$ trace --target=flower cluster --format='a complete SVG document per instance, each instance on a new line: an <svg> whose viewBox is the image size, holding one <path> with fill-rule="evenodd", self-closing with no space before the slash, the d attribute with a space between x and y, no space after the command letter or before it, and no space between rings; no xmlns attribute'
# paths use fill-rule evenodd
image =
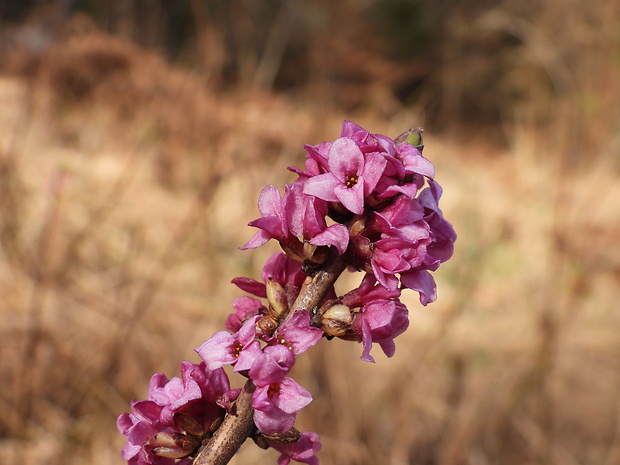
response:
<svg viewBox="0 0 620 465"><path fill-rule="evenodd" d="M282 197L275 186L267 186L260 195L259 207L262 217L249 224L260 229L243 248L256 248L271 239L276 239L290 256L304 262L320 261L326 246L334 246L352 268L371 273L385 289L409 288L419 292L423 306L436 299L436 284L428 271L435 271L440 263L451 257L456 236L452 227L443 217L438 205L443 190L434 180L435 168L421 153L422 144L415 146L407 141L407 136L413 135L419 139L419 132L411 131L394 140L382 135L372 134L352 122L344 121L341 136L335 141L305 147L308 154L305 171L289 167L299 177L286 187Z"/></svg>
<svg viewBox="0 0 620 465"><path fill-rule="evenodd" d="M322 338L339 338L362 343L362 360L375 362L370 353L375 342L389 358L395 353L394 339L405 331L409 324L407 307L400 301L402 289L411 289L419 293L420 302L425 306L436 299L436 285L430 272L451 257L456 236L452 226L444 219L438 204L443 190L434 180L434 166L422 155L421 130L412 130L393 140L383 135L372 134L352 122L344 121L340 139L306 147L307 157L304 170L289 168L298 178L281 194L275 186L266 186L259 197L260 218L249 224L259 230L242 249L256 248L272 239L278 241L283 251L271 257L264 266L261 281L237 277L232 282L252 296L239 297L233 303L234 312L225 323L226 330L217 332L195 350L203 361L199 365L183 362L181 378L169 380L162 375L153 375L147 400L131 402L132 412L119 417L118 428L128 439L122 455L131 464L172 464L176 458L183 464L189 463L218 428L226 414L234 415L234 401L241 395L239 389L231 389L223 367L229 365L232 371L247 378L250 385L253 427L251 435L260 447L273 447L281 453L278 465L287 465L291 459L313 465L318 464L316 453L321 447L317 433L300 433L294 426L297 413L312 401L312 395L289 376L297 355L305 352ZM336 261L340 267L335 277L320 287L320 296L309 306L303 304L310 282ZM345 269L366 273L358 287L339 297L332 282Z"/></svg>
<svg viewBox="0 0 620 465"><path fill-rule="evenodd" d="M246 279L235 279L236 284L260 297L267 297L268 307L263 306L259 300L248 298L235 301L236 312L228 318L226 325L229 330L217 332L196 350L209 369L216 369L228 364L233 366L233 372L238 372L248 377L256 387L251 403L255 410L254 422L263 435L286 434L293 426L297 412L312 401L311 394L290 377L286 376L295 362L295 356L304 352L319 341L324 331L311 325L310 313L297 311L280 324L279 320L289 308L287 297L299 292L300 280L304 275L301 266L283 254L277 254L268 261L263 271L264 283Z"/></svg>
<svg viewBox="0 0 620 465"><path fill-rule="evenodd" d="M147 400L131 401L131 413L126 413L120 416L117 421L118 430L129 440L122 449L122 456L130 464L154 464L167 465L175 463L174 459L181 458L180 464L184 465L192 463L188 456L194 452L204 438L212 434L219 424L231 401L235 400L238 390L230 390L229 380L223 369L208 370L204 362L197 365L184 361L181 365L181 378L175 377L170 380L163 374L154 374L149 384Z"/></svg>

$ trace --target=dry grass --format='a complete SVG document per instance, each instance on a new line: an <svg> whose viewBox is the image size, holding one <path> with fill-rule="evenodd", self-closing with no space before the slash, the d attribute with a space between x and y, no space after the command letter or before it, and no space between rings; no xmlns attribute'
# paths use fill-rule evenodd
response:
<svg viewBox="0 0 620 465"><path fill-rule="evenodd" d="M237 250L254 232L243 225L256 217L256 201L263 184L282 185L292 179L285 166L303 164L302 144L336 138L342 118L350 118L374 131L396 135L419 120L421 114L395 102L374 110L368 105L346 115L320 99L301 102L255 89L215 94L197 76L170 67L162 59L121 40L90 31L61 43L46 54L31 77L0 78L0 373L0 463L97 464L121 463L115 420L133 397L144 397L149 376L155 371L176 375L180 360L198 360L191 350L221 327L237 290L227 282L235 276L257 277L263 261L275 248L244 253ZM373 365L360 362L361 347L340 341L324 342L300 359L294 371L298 379L316 399L299 417L299 428L316 430L323 436L322 464L514 465L518 464L609 465L620 463L620 247L620 177L618 170L619 89L612 84L594 94L599 79L620 83L620 70L602 59L587 62L605 74L583 75L561 105L562 113L548 120L544 137L534 129L527 104L508 130L510 147L500 150L479 140L460 145L427 132L426 154L435 164L445 192L443 208L459 234L455 257L437 273L440 301L424 309L410 295L411 329L397 340L397 355ZM232 463L273 464L275 455L246 444ZM605 123L571 132L584 115L605 117ZM485 16L485 27L501 27L502 16ZM584 112L575 96L599 99ZM606 50L618 53L616 41ZM592 150L579 139L592 141Z"/></svg>

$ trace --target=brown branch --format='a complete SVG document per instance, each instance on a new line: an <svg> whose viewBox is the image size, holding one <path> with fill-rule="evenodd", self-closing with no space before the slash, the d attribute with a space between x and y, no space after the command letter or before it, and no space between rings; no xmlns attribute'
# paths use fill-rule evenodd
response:
<svg viewBox="0 0 620 465"><path fill-rule="evenodd" d="M314 308L319 306L322 300L329 289L344 270L346 266L342 259L334 249L331 256L326 262L322 269L317 272L312 278L308 277L290 310L289 316L300 310L311 312Z"/></svg>
<svg viewBox="0 0 620 465"><path fill-rule="evenodd" d="M228 414L218 429L213 436L199 453L194 462L194 465L226 465L241 445L250 434L254 426L253 421L252 394L256 388L249 379L235 402L235 415Z"/></svg>
<svg viewBox="0 0 620 465"><path fill-rule="evenodd" d="M248 380L235 403L236 414L227 414L222 424L201 450L194 461L193 465L226 465L238 449L251 433L254 427L253 418L252 397L255 387L252 382ZM289 315L301 310L310 312L319 305L329 289L344 270L346 265L338 254L334 252L323 268L312 277L307 278L296 300L290 310Z"/></svg>

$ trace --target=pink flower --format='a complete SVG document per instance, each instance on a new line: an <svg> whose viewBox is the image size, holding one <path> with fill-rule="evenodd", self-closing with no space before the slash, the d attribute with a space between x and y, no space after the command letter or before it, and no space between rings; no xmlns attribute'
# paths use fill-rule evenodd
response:
<svg viewBox="0 0 620 465"><path fill-rule="evenodd" d="M434 259L430 264L429 269L435 270L439 265L439 263L447 261L452 256L456 239L456 234L452 226L444 217L438 205L442 193L442 189L440 185L433 181L429 181L429 187L423 190L417 199L424 210L424 219L430 226L433 238L432 242L428 248L429 256Z"/></svg>
<svg viewBox="0 0 620 465"><path fill-rule="evenodd" d="M230 331L235 332L239 331L239 330L245 321L252 317L262 313L267 310L260 301L247 296L245 296L234 299L232 305L235 311L235 312L229 315L225 323L225 327Z"/></svg>
<svg viewBox="0 0 620 465"><path fill-rule="evenodd" d="M290 430L293 426L296 418L296 413L311 402L312 398L311 394L290 377L285 377L280 380L267 385L258 387L253 394L252 405L255 410L254 415L254 420L256 425L261 432L268 435L277 433L283 434Z"/></svg>
<svg viewBox="0 0 620 465"><path fill-rule="evenodd" d="M285 202L281 197L277 187L268 184L262 191L260 195L258 204L259 210L262 216L256 220L252 221L249 225L259 228L259 230L242 249L256 248L273 238L296 249L298 248L298 241L290 232L288 228L287 215Z"/></svg>
<svg viewBox="0 0 620 465"><path fill-rule="evenodd" d="M296 355L304 352L319 341L323 335L323 331L310 325L310 315L305 311L301 310L296 312L285 321L277 330L274 340L287 347Z"/></svg>
<svg viewBox="0 0 620 465"><path fill-rule="evenodd" d="M160 418L163 424L174 425L173 416L180 408L187 405L192 401L201 399L202 393L199 384L193 379L189 378L183 379L174 376L170 381L164 374L154 374L149 385L148 399L162 407L160 414Z"/></svg>
<svg viewBox="0 0 620 465"><path fill-rule="evenodd" d="M256 322L260 319L260 315L256 315L246 321L237 333L231 333L227 331L221 331L217 332L200 346L196 351L206 364L210 370L216 369L228 364L235 364L234 371L240 371L248 369L252 364L255 358L261 353L259 342L255 340L256 332Z"/></svg>
<svg viewBox="0 0 620 465"><path fill-rule="evenodd" d="M162 408L151 401L131 401L131 413L125 413L119 416L117 420L117 429L127 438L127 442L123 447L121 452L123 459L127 461L129 465L138 465L149 464L164 465L173 464L174 460L155 455L151 447L147 447L148 441L161 431L172 431L159 422L159 415Z"/></svg>
<svg viewBox="0 0 620 465"><path fill-rule="evenodd" d="M361 215L364 211L364 198L370 195L380 178L387 162L383 156L377 153L363 154L357 144L349 138L343 137L336 140L329 149L328 160L329 172L309 178L304 187L304 193L315 196L321 199L332 202L340 202L347 209L353 213Z"/></svg>
<svg viewBox="0 0 620 465"><path fill-rule="evenodd" d="M241 289L258 297L267 298L266 285L269 278L273 279L285 289L286 294L289 305L294 302L307 275L303 272L301 263L294 260L285 254L281 253L277 253L270 257L267 261L261 273L263 282L261 282L248 278L239 277L232 280L232 283L236 285Z"/></svg>
<svg viewBox="0 0 620 465"><path fill-rule="evenodd" d="M419 149L408 143L404 143L398 144L390 138L383 135L374 134L374 136L377 141L390 157L389 163L394 167L394 174L402 179L407 175L418 175L423 185L423 177L430 179L435 178L435 169L431 162L423 156Z"/></svg>
<svg viewBox="0 0 620 465"><path fill-rule="evenodd" d="M398 299L401 293L400 289L389 289L377 283L376 277L372 273L367 273L362 280L358 287L344 295L341 299L341 303L351 308L360 308L369 301L380 299Z"/></svg>
<svg viewBox="0 0 620 465"><path fill-rule="evenodd" d="M408 225L402 225L382 234L380 239L374 242L374 250L370 260L373 271L379 282L388 289L396 289L399 281L395 274L405 272L422 264L427 256L427 246L431 240L429 228L425 222L419 222Z"/></svg>
<svg viewBox="0 0 620 465"><path fill-rule="evenodd" d="M175 458L182 458L177 464L190 464L191 460L184 458L193 453L200 444L200 438L207 433L217 419L222 418L226 410L220 405L221 399L234 396L230 389L228 378L222 369L208 371L204 363L196 364L184 361L181 365L181 378L175 377L169 380L164 374L154 374L149 385L148 400L135 401L131 402L131 412L119 416L117 423L118 430L128 439L122 451L123 458L131 465L173 465Z"/></svg>
<svg viewBox="0 0 620 465"><path fill-rule="evenodd" d="M326 141L315 146L309 145L304 146L307 152L307 159L305 163L306 172L302 171L295 167L288 167L289 170L298 174L300 178L309 178L329 171L327 154L333 142Z"/></svg>
<svg viewBox="0 0 620 465"><path fill-rule="evenodd" d="M257 387L253 394L252 403L255 410L254 417L255 422L260 431L266 434L284 433L292 428L297 412L312 401L312 395L292 379L285 376L295 362L294 354L289 348L281 344L275 344L264 348L262 356L258 357L247 374Z"/></svg>
<svg viewBox="0 0 620 465"><path fill-rule="evenodd" d="M256 248L274 238L284 251L269 258L261 273L261 281L240 277L231 281L241 289L267 302L245 296L233 301L234 312L226 321L226 331L219 331L195 350L203 360L200 364L181 363L181 376L169 379L163 374L152 375L147 400L131 401L131 412L119 416L116 426L127 439L121 455L131 465L190 465L201 445L215 432L226 412L235 416L235 403L242 389L231 389L223 365L248 378L255 386L251 399L254 424L264 436L264 441L280 453L277 465L288 465L291 460L318 465L317 451L322 447L315 432L299 433L293 426L298 412L312 401L312 395L289 376L297 356L316 344L324 335L363 343L361 360L373 362L372 347L377 343L388 358L395 354L395 340L409 325L408 310L399 299L403 288L418 291L423 306L436 299L436 286L431 273L452 256L456 234L439 209L442 187L434 180L435 170L431 162L422 156L421 130L411 130L394 139L370 132L351 121L343 121L340 138L313 146L306 145L307 157L304 170L289 168L298 178L286 186L283 194L274 186L265 186L258 200L260 217L249 224L258 230L242 249ZM366 273L359 287L338 298L332 280L344 269ZM291 313L296 304L309 307Z"/></svg>
<svg viewBox="0 0 620 465"><path fill-rule="evenodd" d="M424 221L430 226L431 240L426 246L427 252L424 258L423 263L400 275L401 284L405 287L420 292L420 302L424 305L435 301L437 297L436 287L434 279L427 270L433 271L437 269L441 263L447 261L453 255L456 234L450 223L444 219L443 214L437 205L442 193L441 187L435 181L429 181L429 187L423 190L418 197L421 206L424 212Z"/></svg>
<svg viewBox="0 0 620 465"><path fill-rule="evenodd" d="M322 246L326 246L331 245L335 246L341 255L345 253L349 244L349 232L346 226L339 224L334 224L315 236L309 241L311 245Z"/></svg>
<svg viewBox="0 0 620 465"><path fill-rule="evenodd" d="M401 282L404 287L411 289L419 293L419 297L421 304L425 306L429 303L434 302L437 298L436 284L432 275L427 270L421 269L416 270L411 270L401 274Z"/></svg>
<svg viewBox="0 0 620 465"><path fill-rule="evenodd" d="M307 276L302 269L302 265L285 254L281 253L277 253L270 257L265 264L262 270L261 275L263 282L266 283L271 277L285 289L289 306L293 303L296 298L303 283Z"/></svg>
<svg viewBox="0 0 620 465"><path fill-rule="evenodd" d="M394 338L403 333L407 328L409 324L408 315L408 311L405 305L398 301L392 300L375 300L366 304L356 316L351 326L356 333L361 335L363 346L362 360L371 362L375 361L370 352L373 343L378 343L381 347L383 351L388 357L392 357L395 352Z"/></svg>
<svg viewBox="0 0 620 465"><path fill-rule="evenodd" d="M326 202L316 197L304 193L305 179L298 179L295 183L286 185L283 198L275 186L268 186L263 189L259 198L259 210L262 216L248 225L259 228L259 230L242 249L255 248L265 243L271 239L275 239L287 248L289 252L301 260L305 258L301 240L310 240L327 228L325 220L328 211Z"/></svg>
<svg viewBox="0 0 620 465"><path fill-rule="evenodd" d="M255 361L248 373L249 377L256 386L262 387L281 380L289 371L295 362L295 358L293 352L287 347L281 344L275 344L264 348L262 353Z"/></svg>
<svg viewBox="0 0 620 465"><path fill-rule="evenodd" d="M325 217L327 216L328 210L327 203L319 198L304 193L304 187L306 182L306 178L299 178L292 184L287 184L284 200L286 206L287 222L287 226L292 235L308 240L319 234L327 228Z"/></svg>
<svg viewBox="0 0 620 465"><path fill-rule="evenodd" d="M378 343L388 357L392 357L395 351L394 338L401 334L405 331L409 324L407 307L398 300L400 293L399 289L390 290L376 283L375 276L367 274L358 288L346 294L341 300L342 304L352 309L359 308L350 326L350 332L344 339L362 340L363 346L363 351L361 359L365 361L374 362L374 358L369 354L373 343Z"/></svg>
<svg viewBox="0 0 620 465"><path fill-rule="evenodd" d="M210 404L215 404L222 395L230 389L228 377L222 369L208 369L205 363L195 364L186 361L181 363L181 378L175 377L169 380L162 374L155 374L151 379L148 390L148 400L152 401L162 407L160 419L163 424L175 425L175 415L181 413L197 418L203 417L207 414L207 410L211 408L218 410L214 405L206 406ZM201 426L211 426L204 423L212 421L215 417L208 417L201 422Z"/></svg>

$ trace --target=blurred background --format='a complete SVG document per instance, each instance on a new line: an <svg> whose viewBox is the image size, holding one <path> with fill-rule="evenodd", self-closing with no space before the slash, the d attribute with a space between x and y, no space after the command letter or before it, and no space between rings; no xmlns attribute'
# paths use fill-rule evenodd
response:
<svg viewBox="0 0 620 465"><path fill-rule="evenodd" d="M303 146L337 138L343 118L393 138L411 127L425 127L425 155L436 165L438 182L444 187L443 210L459 234L454 257L435 273L440 299L424 309L413 294L404 297L410 310L411 328L397 339L397 354L389 360L375 348L376 365L360 362L361 346L336 340L323 342L299 359L292 373L316 398L298 417L298 428L322 434L322 464L459 465L620 465L620 1L534 0L523 2L492 0L313 0L150 0L0 1L0 451L0 464L123 464L119 451L124 442L114 423L133 398L144 398L150 376L157 371L176 377L181 360L199 361L193 349L222 327L232 299L243 294L228 282L236 276L258 277L265 259L279 249L271 243L256 251L238 250L255 232L245 224L258 216L256 201L264 184L282 186L295 178L285 167L304 164ZM245 444L231 463L274 464L278 454Z"/></svg>

